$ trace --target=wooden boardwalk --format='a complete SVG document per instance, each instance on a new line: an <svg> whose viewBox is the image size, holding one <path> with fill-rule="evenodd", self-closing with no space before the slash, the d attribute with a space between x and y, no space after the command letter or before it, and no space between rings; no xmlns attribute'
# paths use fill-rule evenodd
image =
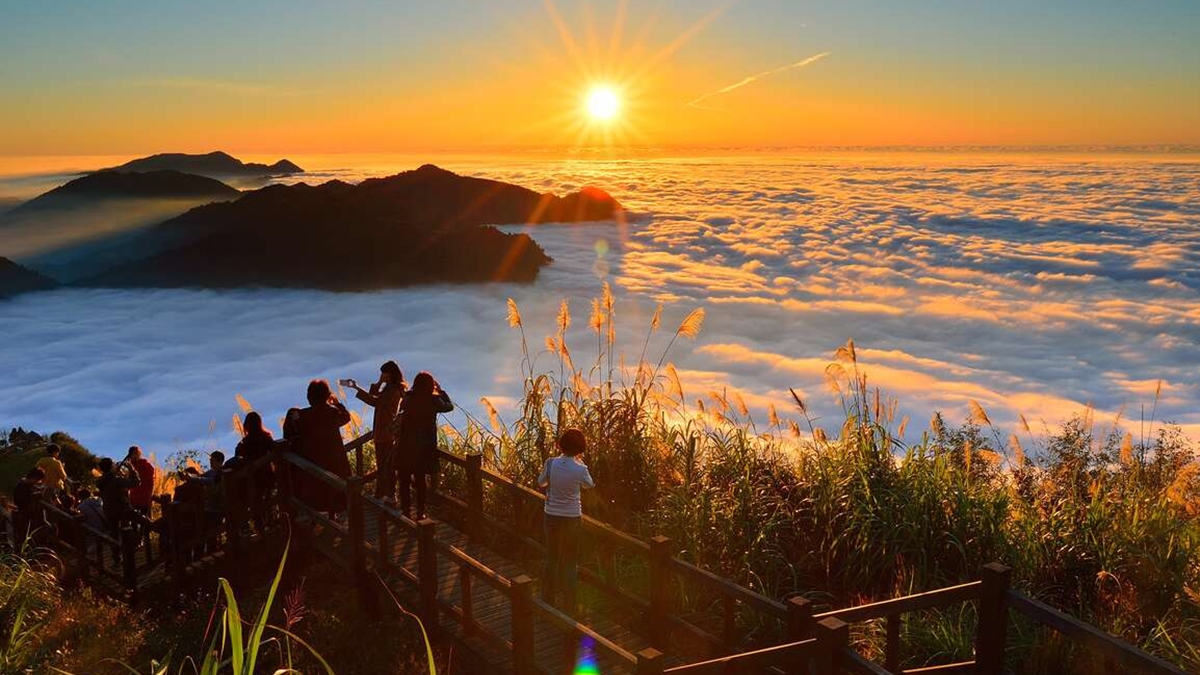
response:
<svg viewBox="0 0 1200 675"><path fill-rule="evenodd" d="M434 494L429 518L416 523L364 491L361 450L369 434L346 445L354 453L359 475L341 479L279 445L270 458L277 481L268 503L292 523L293 544L310 546L346 571L365 613L379 612L395 596L404 608L413 608L432 638L455 641L493 671L529 675L557 675L579 671L639 675L730 675L740 673L803 675L917 673L999 675L1005 671L1007 626L1013 613L1056 631L1103 658L1105 672L1186 675L1184 671L1010 588L1008 568L998 564L985 566L978 581L860 606L817 612L804 597L770 598L676 557L669 538L643 540L584 516L578 606L570 615L542 601L539 594L542 495L483 466L482 457L440 453L452 490ZM202 523L195 505L168 503L152 534L125 529L117 536L87 528L80 516L46 505L48 543L85 583L129 602L143 602L205 582L205 571L217 570L270 540L247 536L248 504L262 504L250 467L226 475L227 516L220 550L197 558ZM902 670L901 618L907 613L974 603L979 618L973 661ZM347 495L348 510L336 519L310 509L291 489L298 479L321 482ZM869 662L849 646L849 625L883 621L886 637L884 663Z"/></svg>

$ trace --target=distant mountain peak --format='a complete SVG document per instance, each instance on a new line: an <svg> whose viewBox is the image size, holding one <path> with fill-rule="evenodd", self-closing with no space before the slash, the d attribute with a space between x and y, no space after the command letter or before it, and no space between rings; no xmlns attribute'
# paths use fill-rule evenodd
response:
<svg viewBox="0 0 1200 675"><path fill-rule="evenodd" d="M214 201L224 201L240 196L240 191L212 178L169 170L142 172L127 172L111 170L105 170L82 176L43 194L9 212L13 216L46 208L55 208L71 205L67 203L91 202L110 199L208 199Z"/></svg>
<svg viewBox="0 0 1200 675"><path fill-rule="evenodd" d="M141 172L161 170L172 170L210 177L263 177L303 173L303 169L287 159L282 159L270 165L244 162L226 152L219 150L201 154L175 153L160 153L130 161L110 170L126 172Z"/></svg>

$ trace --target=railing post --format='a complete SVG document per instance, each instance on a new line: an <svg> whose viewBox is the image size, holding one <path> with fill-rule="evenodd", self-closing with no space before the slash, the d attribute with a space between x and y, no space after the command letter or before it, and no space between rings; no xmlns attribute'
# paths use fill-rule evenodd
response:
<svg viewBox="0 0 1200 675"><path fill-rule="evenodd" d="M817 642L817 652L814 662L814 675L839 675L843 672L841 651L848 645L849 635L849 625L837 618L829 617L816 623L815 630Z"/></svg>
<svg viewBox="0 0 1200 675"><path fill-rule="evenodd" d="M365 614L373 618L377 613L378 607L375 594L371 593L368 573L367 569L363 488L363 478L359 475L346 478L348 522L348 537L350 541L350 559L353 579L359 598L360 606Z"/></svg>
<svg viewBox="0 0 1200 675"><path fill-rule="evenodd" d="M664 668L663 653L656 649L648 648L637 653L637 658L636 675L662 675Z"/></svg>
<svg viewBox="0 0 1200 675"><path fill-rule="evenodd" d="M665 649L669 640L670 628L667 622L670 598L670 568L672 552L672 542L670 538L660 535L650 538L650 603L648 615L650 639L651 645L658 649Z"/></svg>
<svg viewBox="0 0 1200 675"><path fill-rule="evenodd" d="M784 601L787 608L787 631L786 638L788 642L798 642L812 637L814 632L813 608L810 600L801 596L794 596ZM790 675L808 675L808 658L802 658L789 665L786 671Z"/></svg>
<svg viewBox="0 0 1200 675"><path fill-rule="evenodd" d="M381 572L390 571L393 567L391 559L390 526L390 516L383 510L378 510L376 523L377 535L377 560L376 565Z"/></svg>
<svg viewBox="0 0 1200 675"><path fill-rule="evenodd" d="M119 532L121 551L122 575L123 583L129 593L130 599L130 604L134 604L136 600L137 586L136 563L134 558L138 542L138 538L132 527L127 524L122 526Z"/></svg>
<svg viewBox="0 0 1200 675"><path fill-rule="evenodd" d="M885 647L885 667L890 671L895 672L899 671L901 658L900 647L900 632L902 619L902 615L898 614L891 614L886 616L885 621L886 636Z"/></svg>
<svg viewBox="0 0 1200 675"><path fill-rule="evenodd" d="M221 479L224 484L225 504L225 529L226 539L225 546L234 557L238 557L242 549L241 533L243 518L243 507L241 491L242 482L245 472L235 472L226 469L222 471Z"/></svg>
<svg viewBox="0 0 1200 675"><path fill-rule="evenodd" d="M999 675L1003 669L1006 645L1007 613L1006 596L1011 578L1011 569L1003 564L993 562L983 566L981 578L982 583L979 605L979 615L975 657L977 673L981 675Z"/></svg>
<svg viewBox="0 0 1200 675"><path fill-rule="evenodd" d="M511 613L512 625L513 663L515 675L532 675L536 672L533 623L534 623L532 590L533 581L529 576L522 574L511 580Z"/></svg>
<svg viewBox="0 0 1200 675"><path fill-rule="evenodd" d="M439 627L437 594L438 590L438 582L437 555L435 539L436 523L427 517L417 522L418 560L418 575L421 618L427 633L431 635L436 634Z"/></svg>
<svg viewBox="0 0 1200 675"><path fill-rule="evenodd" d="M469 454L465 456L466 464L467 531L470 536L478 538L483 532L483 493L482 454Z"/></svg>
<svg viewBox="0 0 1200 675"><path fill-rule="evenodd" d="M88 539L84 516L80 514L73 517L73 521L75 534L74 539L74 544L76 548L76 563L79 567L78 571L78 575L81 582L86 582L88 575L88 561L87 557Z"/></svg>
<svg viewBox="0 0 1200 675"><path fill-rule="evenodd" d="M291 466L284 457L285 448L288 448L289 441L283 440L276 442L271 452L272 462L275 468L275 479L280 511L289 516L290 522L294 523L294 510L291 503L292 491L292 475Z"/></svg>
<svg viewBox="0 0 1200 675"><path fill-rule="evenodd" d="M183 504L173 501L165 505L166 531L170 549L169 556L171 574L178 588L183 589L186 581L183 544L181 536L181 520L180 511Z"/></svg>

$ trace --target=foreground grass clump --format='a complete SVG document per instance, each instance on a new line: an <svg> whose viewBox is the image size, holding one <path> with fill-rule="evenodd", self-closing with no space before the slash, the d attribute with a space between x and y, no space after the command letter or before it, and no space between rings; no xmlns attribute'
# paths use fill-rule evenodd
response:
<svg viewBox="0 0 1200 675"><path fill-rule="evenodd" d="M255 590L234 591L228 582L220 580L217 595L205 594L138 611L83 590L63 590L56 576L62 566L48 551L28 550L0 555L0 673L57 673L61 675L128 675L133 672L154 675L249 675L253 673L331 673L386 672L401 675L452 672L449 653L430 651L415 617L401 613L374 622L362 619L350 587L339 583L306 584L304 578L339 579L340 573L323 562L292 564L285 575L286 552L274 577L248 582Z"/></svg>
<svg viewBox="0 0 1200 675"><path fill-rule="evenodd" d="M852 341L838 349L827 373L845 414L838 428L818 427L800 396L791 395L798 421L783 419L772 405L761 427L737 392L713 391L690 402L666 353L677 339L695 337L704 319L703 309L692 312L669 337L658 361L646 357L646 348L660 329L662 308L655 313L639 359L630 365L616 353L615 301L608 287L593 304L589 326L595 334L595 359L581 366L566 343L571 317L565 302L544 351L531 355L520 311L510 300L509 324L521 332L524 391L517 420L505 425L490 407L491 423L472 422L464 429L446 428L447 442L464 452L485 448L485 462L531 485L562 427L581 427L591 442L587 459L599 486L584 505L588 513L618 526L671 537L683 556L777 598L798 591L830 606L846 606L973 580L987 561L1011 565L1018 588L1184 667L1200 670L1200 471L1194 442L1168 424L1149 437L1135 439L1116 422L1100 431L1090 415L1072 420L1057 431L1036 436L1023 424L1024 441L996 430L983 409L973 403L969 422L952 430L936 415L917 443L904 443L906 420L896 420L897 404L868 386ZM968 606L912 616L903 626L907 667L971 658L975 611ZM1020 673L1091 672L1098 666L1054 636L1018 621L1012 628L1010 665ZM881 627L870 625L854 636L865 653L878 654L882 643ZM534 366L546 354L557 362L541 371Z"/></svg>

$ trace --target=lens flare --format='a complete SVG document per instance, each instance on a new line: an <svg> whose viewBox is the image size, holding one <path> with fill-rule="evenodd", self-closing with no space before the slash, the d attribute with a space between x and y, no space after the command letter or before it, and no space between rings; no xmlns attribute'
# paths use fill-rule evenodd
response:
<svg viewBox="0 0 1200 675"><path fill-rule="evenodd" d="M593 639L588 636L582 636L577 661L574 671L574 675L599 675L600 672L599 665L596 659Z"/></svg>

